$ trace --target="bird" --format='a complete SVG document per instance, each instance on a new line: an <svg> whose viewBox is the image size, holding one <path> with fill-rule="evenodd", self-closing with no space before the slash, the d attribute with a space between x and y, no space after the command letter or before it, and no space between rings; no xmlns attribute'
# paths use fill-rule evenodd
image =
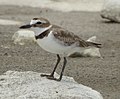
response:
<svg viewBox="0 0 120 99"><path fill-rule="evenodd" d="M23 29L29 29L33 31L34 32L36 41L39 46L46 51L51 53L56 54L57 57L57 61L53 70L51 73L52 74L41 74L41 77L45 77L52 80L61 81L67 62L67 54L73 51L82 49L83 48L92 47L101 48L101 44L99 43L92 42L83 40L83 39L76 35L72 32L60 26L52 24L51 23L48 19L41 17L39 18L35 18L31 19L30 23L28 24L23 25L18 28ZM60 76L57 78L55 78L54 75L55 72L57 67L61 60L61 56L64 56L62 57L64 61L63 62L62 71L61 69Z"/></svg>

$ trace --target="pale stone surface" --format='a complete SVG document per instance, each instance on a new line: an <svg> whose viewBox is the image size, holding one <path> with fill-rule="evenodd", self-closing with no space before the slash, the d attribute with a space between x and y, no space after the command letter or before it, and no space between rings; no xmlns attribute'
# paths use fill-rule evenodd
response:
<svg viewBox="0 0 120 99"><path fill-rule="evenodd" d="M107 19L111 21L118 22L120 22L120 0L105 0L104 3L103 9L102 9L101 13L101 17Z"/></svg>
<svg viewBox="0 0 120 99"><path fill-rule="evenodd" d="M34 36L34 32L32 31L26 30L22 29L24 30L20 30L14 33L13 37L12 35L12 39L14 42L14 44L18 44L23 45L28 42L35 42L36 41Z"/></svg>
<svg viewBox="0 0 120 99"><path fill-rule="evenodd" d="M29 71L25 72L11 71L7 71L6 73L0 76L0 99L103 99L103 98L100 93L94 90L93 89L78 83L74 81L74 79L70 77L64 76L62 80L63 81L58 82L58 81L51 80L44 78L40 77L40 73ZM55 76L58 76L56 73Z"/></svg>
<svg viewBox="0 0 120 99"><path fill-rule="evenodd" d="M89 48L79 52L75 52L71 54L68 55L68 56L73 58L78 57L94 57L103 59L99 50L99 48L96 48L92 47L94 48Z"/></svg>

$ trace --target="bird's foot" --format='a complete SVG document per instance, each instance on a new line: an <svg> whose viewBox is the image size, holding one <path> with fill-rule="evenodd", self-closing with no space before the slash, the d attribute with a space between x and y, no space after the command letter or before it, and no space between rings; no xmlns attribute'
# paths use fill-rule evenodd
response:
<svg viewBox="0 0 120 99"><path fill-rule="evenodd" d="M53 75L43 74L41 74L41 77L53 77Z"/></svg>
<svg viewBox="0 0 120 99"><path fill-rule="evenodd" d="M41 74L41 77L46 77L46 78L51 80L60 81L62 79L58 79L53 76L53 75Z"/></svg>
<svg viewBox="0 0 120 99"><path fill-rule="evenodd" d="M53 76L54 77L48 76L47 79L58 81L62 80L60 79L58 79Z"/></svg>

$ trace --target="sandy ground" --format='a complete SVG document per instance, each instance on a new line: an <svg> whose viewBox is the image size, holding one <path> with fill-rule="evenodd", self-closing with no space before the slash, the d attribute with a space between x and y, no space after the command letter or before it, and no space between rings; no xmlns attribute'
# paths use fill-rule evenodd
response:
<svg viewBox="0 0 120 99"><path fill-rule="evenodd" d="M2 6L1 4L0 9L0 18L3 19L8 19L15 20L23 22L29 22L30 19L34 17L42 17L40 16L47 18L53 23L61 26L68 29L78 35L85 39L87 39L95 34L98 38L98 42L102 42L103 46L100 51L101 51L103 58L104 59L96 58L68 58L68 62L64 75L70 76L74 77L74 78L77 82L93 88L94 89L100 92L104 97L104 99L120 99L120 45L120 28L119 24L112 23L105 21L103 21L99 15L99 12L69 12L65 13L56 11L53 11L48 9L32 8L28 7L6 6ZM0 74L2 74L6 71L11 70L26 71L45 72L50 73L52 70L54 66L56 59L56 55L46 52L40 48L37 44L33 43L30 43L24 46L16 45L14 45L12 40L11 39L13 34L17 31L19 26L18 25L14 26L8 25L9 26L4 26L0 25ZM57 73L59 73L61 69L60 65L57 70Z"/></svg>

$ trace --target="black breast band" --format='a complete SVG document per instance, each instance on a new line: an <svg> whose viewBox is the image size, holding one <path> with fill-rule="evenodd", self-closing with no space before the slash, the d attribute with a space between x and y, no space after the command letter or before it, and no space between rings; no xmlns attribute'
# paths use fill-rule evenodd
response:
<svg viewBox="0 0 120 99"><path fill-rule="evenodd" d="M36 36L35 37L36 41L38 39L44 39L42 38L47 37L50 32L51 31L47 30L42 33Z"/></svg>

